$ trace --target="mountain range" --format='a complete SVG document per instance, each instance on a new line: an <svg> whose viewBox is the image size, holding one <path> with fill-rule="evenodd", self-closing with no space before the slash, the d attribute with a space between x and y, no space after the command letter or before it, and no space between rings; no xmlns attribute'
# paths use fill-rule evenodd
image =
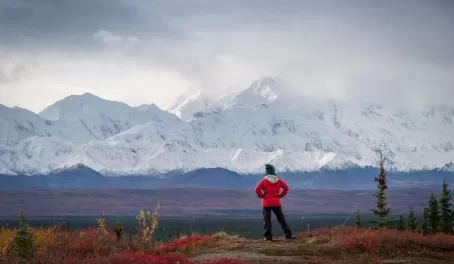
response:
<svg viewBox="0 0 454 264"><path fill-rule="evenodd" d="M381 150L386 157L386 167L393 173L411 173L430 171L452 176L454 172L454 107L444 106L434 106L419 113L375 104L358 104L316 100L304 97L288 86L280 78L260 77L244 90L216 97L208 96L202 91L182 95L165 110L152 104L133 107L124 103L106 100L89 93L69 96L51 105L38 114L25 109L0 105L0 174L4 178L14 176L48 176L85 167L105 177L149 177L162 180L170 175L185 175L203 170L227 171L242 177L249 175L262 175L264 163L274 164L279 173L303 174L376 168L379 157L376 150Z"/></svg>

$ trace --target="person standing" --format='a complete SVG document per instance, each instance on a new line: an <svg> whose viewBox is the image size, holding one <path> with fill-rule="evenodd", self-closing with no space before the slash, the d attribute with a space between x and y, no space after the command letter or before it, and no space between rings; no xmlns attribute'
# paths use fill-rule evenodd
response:
<svg viewBox="0 0 454 264"><path fill-rule="evenodd" d="M289 188L287 184L281 179L276 175L274 166L270 164L265 164L265 176L259 182L256 186L255 191L258 197L262 199L261 203L263 216L264 228L264 240L272 240L273 236L272 234L271 213L272 211L274 213L281 227L284 231L285 237L287 239L295 239L286 221L281 205L281 198L285 197L288 192Z"/></svg>

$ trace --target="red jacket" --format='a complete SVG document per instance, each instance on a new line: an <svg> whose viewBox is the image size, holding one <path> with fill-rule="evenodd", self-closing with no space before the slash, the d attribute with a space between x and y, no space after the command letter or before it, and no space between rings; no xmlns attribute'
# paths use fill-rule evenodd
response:
<svg viewBox="0 0 454 264"><path fill-rule="evenodd" d="M255 189L256 192L259 197L263 199L261 204L263 207L281 206L280 198L283 198L287 193L289 189L288 185L285 182L274 175L266 175L257 185ZM281 187L283 190L281 194L280 191Z"/></svg>

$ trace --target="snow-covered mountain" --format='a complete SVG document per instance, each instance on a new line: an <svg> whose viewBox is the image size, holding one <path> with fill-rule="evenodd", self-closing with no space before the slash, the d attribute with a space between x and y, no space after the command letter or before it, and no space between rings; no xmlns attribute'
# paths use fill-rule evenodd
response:
<svg viewBox="0 0 454 264"><path fill-rule="evenodd" d="M91 140L104 140L114 135L138 125L151 121L170 123L180 122L176 116L161 110L157 107L153 105L145 107L134 108L124 103L105 100L89 93L81 95L73 95L65 98L59 101L45 109L39 114L44 119L53 121L58 128L63 131L60 135L52 134L74 142L85 142Z"/></svg>
<svg viewBox="0 0 454 264"><path fill-rule="evenodd" d="M0 104L0 146L4 147L15 146L22 140L35 136L47 137L51 136L52 127L52 122L44 120L33 112L18 107L10 108Z"/></svg>
<svg viewBox="0 0 454 264"><path fill-rule="evenodd" d="M131 107L123 103L104 100L91 94L76 95L70 96L50 106L38 115L23 109L0 106L0 174L28 174L45 173L82 164L106 175L151 174L155 175L177 170L186 172L202 168L223 168L242 173L262 173L264 163L274 163L280 171L313 171L321 169L344 169L354 167L376 166L378 156L375 150L381 149L388 158L388 168L401 171L435 169L453 171L454 153L454 107L436 106L422 113L417 113L374 105L358 105L308 99L299 95L278 78L263 77L253 82L246 90L217 97L204 96L203 92L183 95L166 112L153 105Z"/></svg>

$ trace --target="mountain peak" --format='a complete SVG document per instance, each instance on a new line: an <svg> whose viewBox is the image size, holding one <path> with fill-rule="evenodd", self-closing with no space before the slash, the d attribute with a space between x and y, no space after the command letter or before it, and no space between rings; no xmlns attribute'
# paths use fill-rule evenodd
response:
<svg viewBox="0 0 454 264"><path fill-rule="evenodd" d="M281 87L275 79L267 76L258 79L252 83L249 89L250 89L254 92L259 95L264 99L268 101L273 101L277 99L278 97L277 93L281 88Z"/></svg>
<svg viewBox="0 0 454 264"><path fill-rule="evenodd" d="M286 101L291 100L294 96L294 92L289 89L280 78L276 77L263 76L253 81L249 87L241 92L228 104L228 108L237 107L249 108L253 108L260 105L272 103L278 100L282 100Z"/></svg>
<svg viewBox="0 0 454 264"><path fill-rule="evenodd" d="M102 98L94 94L88 92L78 95L71 95L59 101L76 101L84 103L94 103L102 101L107 101L111 102L109 100Z"/></svg>
<svg viewBox="0 0 454 264"><path fill-rule="evenodd" d="M78 96L85 97L94 97L99 98L99 97L89 92L86 92L81 95ZM76 94L75 96L77 96Z"/></svg>
<svg viewBox="0 0 454 264"><path fill-rule="evenodd" d="M262 86L265 85L277 85L283 81L278 77L262 76L260 77L254 81L253 80L253 85L257 85L257 84Z"/></svg>
<svg viewBox="0 0 454 264"><path fill-rule="evenodd" d="M80 95L71 95L64 98L49 106L38 114L42 117L54 121L58 120L64 116L88 116L93 114L93 112L105 111L106 113L113 112L111 111L117 112L121 110L129 110L131 107L124 103L120 102L113 101L107 100L88 92Z"/></svg>
<svg viewBox="0 0 454 264"><path fill-rule="evenodd" d="M150 110L153 111L159 109L159 107L154 104L142 104L142 105L134 107L136 109L143 112L146 112Z"/></svg>

